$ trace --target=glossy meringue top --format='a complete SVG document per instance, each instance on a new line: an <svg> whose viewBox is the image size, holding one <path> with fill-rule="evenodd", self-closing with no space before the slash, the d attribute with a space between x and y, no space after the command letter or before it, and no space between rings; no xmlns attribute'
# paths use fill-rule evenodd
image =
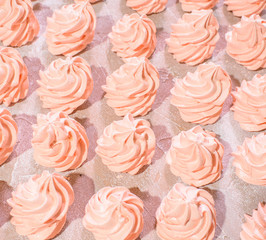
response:
<svg viewBox="0 0 266 240"><path fill-rule="evenodd" d="M221 176L222 166L222 160L224 152L224 148L217 138L215 133L204 130L199 126L197 126L187 131L183 131L173 138L171 147L167 154L166 159L167 163L170 164L170 168L173 174L181 177L182 181L193 186L199 187L213 182L218 180Z"/></svg>
<svg viewBox="0 0 266 240"><path fill-rule="evenodd" d="M156 27L152 20L145 15L140 16L139 14L135 13L130 15L126 14L112 27L112 32L108 35L113 46L112 51L116 52L118 56L123 58L140 57L145 57L149 58L154 51L156 44Z"/></svg>
<svg viewBox="0 0 266 240"><path fill-rule="evenodd" d="M218 0L179 0L179 1L181 4L183 11L187 11L188 12L195 10L201 10L205 9L205 10L213 8L216 4L217 4Z"/></svg>
<svg viewBox="0 0 266 240"><path fill-rule="evenodd" d="M15 103L20 100L25 98L28 92L29 85L28 74L27 68L21 56L17 50L13 48L7 47L0 47L0 103L4 103L8 107L11 103Z"/></svg>
<svg viewBox="0 0 266 240"><path fill-rule="evenodd" d="M266 74L262 75L256 74L251 81L242 80L241 86L236 88L236 91L232 92L233 98L233 105L231 109L234 111L234 119L239 122L240 126L247 131L260 131L266 129L266 113L265 115L266 107Z"/></svg>
<svg viewBox="0 0 266 240"><path fill-rule="evenodd" d="M189 65L196 65L211 57L214 50L215 46L219 39L219 32L218 34L219 25L217 20L213 14L213 10L194 10L190 13L183 14L183 17L179 19L177 23L172 25L172 32L170 38L165 40L169 47L168 51L173 54L174 58L179 62L183 62Z"/></svg>
<svg viewBox="0 0 266 240"><path fill-rule="evenodd" d="M84 227L93 233L96 240L102 240L106 239L111 240L133 240L137 239L143 228L143 224L144 224L142 215L144 206L142 200L132 193L125 187L105 187L98 191L89 201L86 207L85 211L85 215L83 219L83 223Z"/></svg>
<svg viewBox="0 0 266 240"><path fill-rule="evenodd" d="M256 136L252 136L252 138L246 138L242 146L238 146L237 152L232 153L234 160L233 164L235 167L237 176L243 180L251 184L260 185L266 186L266 160L265 162L266 156L266 133L261 133Z"/></svg>
<svg viewBox="0 0 266 240"><path fill-rule="evenodd" d="M26 236L31 240L44 240L53 238L59 233L65 224L67 212L74 199L74 193L72 187L64 177L56 173L51 174L47 171L45 171L40 175L35 175L26 182L24 183L20 183L14 192L12 192L12 198L8 200L8 204L12 207L10 214L12 217L11 222L16 228L17 233L21 235Z"/></svg>
<svg viewBox="0 0 266 240"><path fill-rule="evenodd" d="M151 109L151 107L155 99L157 90L159 87L159 74L157 70L150 62L147 58L132 58L127 60L127 62L109 76L107 77L106 81L106 85L102 86L103 89L106 93L105 98L107 98L107 104L114 109L116 114L119 116L124 116L130 112L133 116L142 116L147 114Z"/></svg>
<svg viewBox="0 0 266 240"><path fill-rule="evenodd" d="M40 80L37 81L40 86L37 90L39 96L43 103L43 107L51 109L54 112L58 111L62 111L68 114L72 113L75 109L84 103L90 95L92 91L93 87L93 81L91 73L91 69L89 65L86 60L80 57L69 58L69 57L64 60L59 58L55 60L49 65L48 69L44 71L40 71Z"/></svg>
<svg viewBox="0 0 266 240"><path fill-rule="evenodd" d="M94 10L89 2L90 1L79 1L79 3L74 4L64 5L61 9L55 10L52 17L47 17L46 41L48 46L48 50L54 55L58 55L62 54L68 56L72 56L76 54L85 49L88 44L93 40L96 23L96 16Z"/></svg>
<svg viewBox="0 0 266 240"><path fill-rule="evenodd" d="M126 5L134 10L135 10L140 14L145 14L149 15L149 14L162 12L165 8L168 1L169 0L127 0L127 1Z"/></svg>
<svg viewBox="0 0 266 240"><path fill-rule="evenodd" d="M216 215L214 207L214 201L211 195L207 191L193 187L184 185L180 183L174 184L174 186L163 200L156 213L157 224L157 228L156 228L158 236L163 240L186 240L190 239L205 240L211 240L214 238L216 223Z"/></svg>
<svg viewBox="0 0 266 240"><path fill-rule="evenodd" d="M150 126L149 122L143 119L138 119L134 120L131 114L125 116L122 120L115 121L105 128L102 136L98 139L97 144L96 153L101 157L104 164L107 165L110 170L117 172L127 172L131 174L135 174L145 165L150 164L155 151L155 146L156 142L154 133Z"/></svg>
<svg viewBox="0 0 266 240"><path fill-rule="evenodd" d="M34 14L32 7L32 4L30 0L1 0L0 3L0 39L4 46L8 46L19 47L26 44L31 41L36 37L39 32L39 24L37 19Z"/></svg>
<svg viewBox="0 0 266 240"><path fill-rule="evenodd" d="M33 126L33 132L32 145L34 152L34 158L37 163L43 166L55 168L56 171L65 171L78 168L87 158L88 153L89 141L87 137L86 132L83 126L79 123L62 112L58 112L54 113L51 112L46 115L40 114L37 115L37 124Z"/></svg>
<svg viewBox="0 0 266 240"><path fill-rule="evenodd" d="M261 17L257 15L253 15L249 17L242 17L240 22L234 25L233 26L233 31L226 33L227 48L227 52L232 58L236 60L236 62L244 66L250 70L256 70L262 68L266 68L266 22Z"/></svg>
<svg viewBox="0 0 266 240"><path fill-rule="evenodd" d="M171 89L172 98L171 103L179 109L182 119L187 122L199 123L204 125L207 124L211 124L217 121L221 113L223 105L225 101L231 90L231 80L229 75L218 65L211 63L200 65L194 73L188 72L186 76L182 79L177 79L175 83L175 87Z"/></svg>

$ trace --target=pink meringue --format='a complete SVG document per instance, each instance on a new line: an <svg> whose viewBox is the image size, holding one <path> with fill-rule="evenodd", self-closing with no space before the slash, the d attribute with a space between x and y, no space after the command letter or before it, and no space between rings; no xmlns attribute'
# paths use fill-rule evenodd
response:
<svg viewBox="0 0 266 240"><path fill-rule="evenodd" d="M262 76L263 75L256 74L251 81L242 80L241 86L236 88L236 91L232 92L233 98L233 105L231 109L234 111L234 119L239 122L240 126L247 131L260 131L266 129L266 74Z"/></svg>
<svg viewBox="0 0 266 240"><path fill-rule="evenodd" d="M124 116L123 120L115 121L105 128L103 134L97 141L97 147L95 151L101 158L104 164L111 170L115 172L127 172L133 175L138 173L139 170L145 165L150 164L155 151L155 147L156 143L154 133L150 126L149 122L143 119L134 120L131 114Z"/></svg>
<svg viewBox="0 0 266 240"><path fill-rule="evenodd" d="M242 17L240 22L233 26L233 31L226 33L227 48L226 50L229 56L236 60L236 62L244 66L250 70L256 70L260 68L266 68L266 23L261 17L257 15L253 15L249 18L245 17Z"/></svg>
<svg viewBox="0 0 266 240"><path fill-rule="evenodd" d="M259 203L258 208L257 210L253 210L253 212L252 216L246 215L245 214L246 221L242 226L242 231L240 235L241 240L265 240L266 238L266 204L262 203Z"/></svg>
<svg viewBox="0 0 266 240"><path fill-rule="evenodd" d="M184 11L190 12L194 10L201 10L205 9L205 10L213 8L216 4L217 4L218 0L179 0L180 3L183 10Z"/></svg>
<svg viewBox="0 0 266 240"><path fill-rule="evenodd" d="M154 51L156 46L156 27L152 20L145 15L141 16L136 13L129 15L127 14L123 16L123 18L118 21L115 26L112 27L112 32L108 35L113 46L112 51L117 53L118 56L123 58L140 57L145 57L149 58Z"/></svg>
<svg viewBox="0 0 266 240"><path fill-rule="evenodd" d="M40 71L40 78L42 79L37 81L40 86L37 90L39 96L43 103L43 108L50 108L54 112L58 111L62 111L68 114L72 113L73 111L85 102L90 95L92 91L93 87L93 81L91 73L91 69L88 63L83 58L79 57L72 58L68 58L65 60L59 58L51 63L46 71Z"/></svg>
<svg viewBox="0 0 266 240"><path fill-rule="evenodd" d="M89 1L91 3L95 3L100 1L102 0L74 0L76 4L77 3L80 3Z"/></svg>
<svg viewBox="0 0 266 240"><path fill-rule="evenodd" d="M18 128L16 123L12 117L11 113L6 109L0 109L0 165L4 163L8 158L11 154L16 143L17 139Z"/></svg>
<svg viewBox="0 0 266 240"><path fill-rule="evenodd" d="M222 160L224 152L224 148L217 138L215 133L204 130L199 126L197 126L187 131L183 131L173 138L171 147L167 154L166 159L167 162L170 166L171 171L175 176L180 176L183 182L193 186L198 187L217 181L221 177L222 165Z"/></svg>
<svg viewBox="0 0 266 240"><path fill-rule="evenodd" d="M86 229L90 231L94 234L95 240L133 240L137 239L143 228L143 203L141 199L132 193L125 187L105 187L98 191L89 201L86 207L85 214L83 220L83 224Z"/></svg>
<svg viewBox="0 0 266 240"><path fill-rule="evenodd" d="M47 171L45 171L40 175L35 175L29 179L26 183L19 184L16 190L12 194L12 198L6 201L12 208L10 214L12 217L11 222L16 228L17 233L21 235L26 236L31 240L44 240L53 238L61 231L65 223L67 212L74 199L74 193L72 187L64 177L56 173L51 174Z"/></svg>
<svg viewBox="0 0 266 240"><path fill-rule="evenodd" d="M171 89L172 98L171 103L179 109L182 119L187 122L199 123L203 125L212 124L217 121L221 114L223 105L225 101L231 90L231 80L229 75L219 66L211 63L200 65L194 73L188 72L186 76L182 79L178 79L176 80L174 88Z"/></svg>
<svg viewBox="0 0 266 240"><path fill-rule="evenodd" d="M89 141L84 128L82 125L62 112L54 113L51 112L46 115L40 114L37 115L37 124L33 126L33 134L32 145L34 152L34 158L37 163L43 166L55 168L56 171L65 171L78 168L87 158L88 153Z"/></svg>
<svg viewBox="0 0 266 240"><path fill-rule="evenodd" d="M106 81L106 85L102 86L103 89L106 93L105 97L107 100L107 104L115 110L115 113L119 116L124 116L129 113L130 113L134 116L142 115L140 116L146 115L150 111L155 99L157 90L159 87L159 74L157 70L150 62L147 58L131 58L123 65L117 70L107 77Z"/></svg>
<svg viewBox="0 0 266 240"><path fill-rule="evenodd" d="M216 223L216 214L214 206L214 201L211 195L207 191L193 187L188 187L182 184L178 183L174 185L174 186L163 200L156 213L157 225L157 235L163 240L211 240L214 238Z"/></svg>
<svg viewBox="0 0 266 240"><path fill-rule="evenodd" d="M30 0L1 0L0 3L0 39L3 43L4 47L9 45L15 47L19 47L28 43L32 41L36 37L39 32L40 27L37 19L34 13L32 8L32 4Z"/></svg>
<svg viewBox="0 0 266 240"><path fill-rule="evenodd" d="M150 14L162 12L165 8L168 1L169 0L127 0L127 1L126 5L134 10L135 10L140 14L145 14L149 15Z"/></svg>
<svg viewBox="0 0 266 240"><path fill-rule="evenodd" d="M29 85L28 74L27 68L22 58L17 50L13 48L5 47L0 47L0 103L4 103L7 107L12 103L16 103L20 100L25 98L27 94Z"/></svg>
<svg viewBox="0 0 266 240"><path fill-rule="evenodd" d="M55 11L52 17L47 17L46 41L48 46L48 50L54 55L58 55L62 54L68 56L72 56L78 53L84 49L93 39L96 26L96 16L94 10L88 1L78 2L80 3L74 4L65 5L60 9Z"/></svg>
<svg viewBox="0 0 266 240"><path fill-rule="evenodd" d="M257 14L259 15L266 7L266 0L225 0L223 4L228 5L227 9L229 10L227 11L232 11L235 16L240 16L238 17L245 16L250 16L253 14Z"/></svg>
<svg viewBox="0 0 266 240"><path fill-rule="evenodd" d="M244 181L251 184L266 186L266 133L261 133L256 136L252 136L252 138L246 138L242 146L238 146L237 152L232 153L234 160L233 164L236 169L236 175Z"/></svg>
<svg viewBox="0 0 266 240"><path fill-rule="evenodd" d="M170 38L165 40L169 47L168 51L173 54L175 59L179 62L183 63L183 62L189 65L196 65L211 57L214 50L215 46L219 39L219 32L218 34L219 25L217 20L213 14L212 10L194 10L190 13L184 14L182 18L178 20L177 24L172 24L172 32Z"/></svg>

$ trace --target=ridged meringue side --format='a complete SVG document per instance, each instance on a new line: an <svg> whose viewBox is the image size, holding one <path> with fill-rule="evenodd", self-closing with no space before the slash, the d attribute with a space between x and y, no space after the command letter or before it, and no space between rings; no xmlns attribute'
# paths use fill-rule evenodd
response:
<svg viewBox="0 0 266 240"><path fill-rule="evenodd" d="M266 129L266 113L265 115L266 109L266 74L262 76L263 75L256 74L251 81L242 80L241 86L236 88L236 91L232 92L233 100L233 105L231 109L234 111L234 119L239 122L241 128L247 131L260 131Z"/></svg>
<svg viewBox="0 0 266 240"><path fill-rule="evenodd" d="M54 55L58 55L62 54L68 56L74 56L85 48L93 39L96 26L96 16L94 10L88 0L79 3L75 4L64 5L61 9L55 10L52 17L47 17L46 40L48 46L48 50Z"/></svg>
<svg viewBox="0 0 266 240"><path fill-rule="evenodd" d="M145 165L150 164L155 151L155 144L156 146L155 136L153 131L150 127L150 123L143 119L136 119L135 121L131 114L125 116L122 120L115 121L105 128L103 134L97 141L97 147L95 151L101 158L104 164L111 170L117 172L126 172L132 174L137 174L140 169Z"/></svg>
<svg viewBox="0 0 266 240"><path fill-rule="evenodd" d="M183 17L178 20L177 24L172 24L172 32L170 38L165 40L168 45L168 51L173 54L174 58L181 63L185 63L189 65L196 65L211 57L217 43L220 37L218 32L219 26L218 22L214 15L212 10L194 10L190 13L183 14Z"/></svg>
<svg viewBox="0 0 266 240"><path fill-rule="evenodd" d="M177 183L174 186L163 200L156 213L157 224L157 228L156 228L158 236L163 240L186 240L190 239L205 240L211 240L214 238L216 223L216 214L214 206L214 201L211 195L205 190Z"/></svg>
<svg viewBox="0 0 266 240"><path fill-rule="evenodd" d="M0 3L0 39L3 43L4 46L8 46L19 47L28 43L32 41L38 35L40 27L37 19L34 13L32 8L32 4L30 0L2 0Z"/></svg>
<svg viewBox="0 0 266 240"><path fill-rule="evenodd" d="M108 35L113 46L112 51L117 53L118 56L123 58L140 57L145 57L149 58L154 51L156 46L156 27L152 20L145 15L141 16L136 13L130 15L126 14L112 27L112 32Z"/></svg>
<svg viewBox="0 0 266 240"><path fill-rule="evenodd" d="M194 10L207 10L212 8L217 4L218 0L179 0L180 3L183 10L184 11L190 12Z"/></svg>
<svg viewBox="0 0 266 240"><path fill-rule="evenodd" d="M217 121L220 116L224 102L231 91L231 80L229 75L218 65L211 63L200 65L194 73L188 72L186 76L182 79L178 79L176 80L174 88L171 89L172 98L170 103L178 108L181 116L184 121L189 122L198 123L204 125L208 124L212 124Z"/></svg>
<svg viewBox="0 0 266 240"><path fill-rule="evenodd" d="M0 47L0 103L4 103L8 107L11 103L15 103L20 100L25 98L28 92L29 85L28 74L27 68L21 56L17 50L13 48L7 47Z"/></svg>
<svg viewBox="0 0 266 240"><path fill-rule="evenodd" d="M167 154L166 159L167 162L170 166L171 171L175 176L180 176L183 182L193 186L198 187L211 183L218 180L221 176L222 166L222 160L224 153L224 147L216 137L215 133L204 130L199 126L197 126L187 131L183 131L173 138L171 147Z"/></svg>
<svg viewBox="0 0 266 240"><path fill-rule="evenodd" d="M234 25L233 26L233 30L227 33L226 33L225 37L227 42L227 46L226 50L229 56L231 56L238 63L244 66L250 70L256 70L262 68L266 68L266 21L261 18L257 15L253 15L249 17L250 18L243 16L240 22Z"/></svg>
<svg viewBox="0 0 266 240"><path fill-rule="evenodd" d="M46 115L40 114L37 115L37 124L33 126L33 132L32 145L34 152L34 158L37 163L43 166L48 167L55 168L56 171L65 171L78 168L87 158L89 145L89 141L84 128L82 125L62 112L54 113L51 112Z"/></svg>
<svg viewBox="0 0 266 240"><path fill-rule="evenodd" d="M107 104L114 109L115 113L119 116L124 116L130 112L133 116L143 116L147 114L151 109L152 105L155 100L157 90L159 87L159 74L157 70L150 62L147 58L131 58L123 65L117 70L107 77L106 81L106 85L102 86L103 90L106 92L105 97L107 100Z"/></svg>
<svg viewBox="0 0 266 240"><path fill-rule="evenodd" d="M49 65L48 69L44 71L40 71L40 80L37 81L40 86L37 90L38 95L43 103L43 107L51 109L52 112L61 111L70 114L87 100L91 93L93 88L93 81L90 67L86 60L80 57L69 58L64 60L59 58L55 60Z"/></svg>
<svg viewBox="0 0 266 240"><path fill-rule="evenodd" d="M262 203L259 203L258 208L257 210L253 210L253 212L252 216L246 215L245 216L246 221L242 226L242 230L240 234L240 239L243 240L265 240L266 238L266 204Z"/></svg>
<svg viewBox="0 0 266 240"><path fill-rule="evenodd" d="M144 14L148 15L150 14L162 12L165 8L168 1L169 0L127 0L127 1L126 5L136 11L140 14Z"/></svg>
<svg viewBox="0 0 266 240"><path fill-rule="evenodd" d="M105 187L98 191L89 201L86 207L85 211L85 215L83 219L83 224L85 228L93 233L96 240L116 240L120 239L127 240L133 240L137 239L143 228L143 217L142 215L144 206L142 200L132 193L125 187Z"/></svg>
<svg viewBox="0 0 266 240"><path fill-rule="evenodd" d="M53 238L61 231L65 223L67 214L69 207L74 202L74 193L72 187L64 177L56 173L51 174L47 171L45 171L40 175L35 175L26 182L24 183L20 183L14 192L12 192L12 198L7 200L8 204L12 207L10 214L12 217L11 222L16 228L17 233L21 235L26 236L31 240L44 240Z"/></svg>
<svg viewBox="0 0 266 240"><path fill-rule="evenodd" d="M18 128L16 123L12 117L11 113L6 109L0 109L0 165L4 163L8 158L11 154L15 145L17 140Z"/></svg>
<svg viewBox="0 0 266 240"><path fill-rule="evenodd" d="M233 164L235 167L236 175L244 181L251 184L258 185L266 186L266 133L261 133L256 136L252 136L252 138L246 138L243 145L239 146L236 152L232 153L234 159Z"/></svg>
<svg viewBox="0 0 266 240"><path fill-rule="evenodd" d="M227 7L228 11L232 11L234 15L239 17L244 16L250 16L254 14L255 14L259 15L266 7L266 0L225 0L224 3Z"/></svg>

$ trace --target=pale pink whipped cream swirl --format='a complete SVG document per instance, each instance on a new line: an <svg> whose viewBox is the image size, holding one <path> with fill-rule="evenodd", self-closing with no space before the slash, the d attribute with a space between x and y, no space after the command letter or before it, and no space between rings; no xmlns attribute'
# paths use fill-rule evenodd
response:
<svg viewBox="0 0 266 240"><path fill-rule="evenodd" d="M149 15L150 14L162 12L165 8L168 1L169 0L127 0L127 1L126 5L134 10L135 10L140 14L145 14Z"/></svg>
<svg viewBox="0 0 266 240"><path fill-rule="evenodd" d="M251 184L258 185L266 186L266 133L261 133L256 136L252 136L252 138L246 138L242 146L238 146L237 152L231 153L234 157L233 165L235 166L236 175L244 181Z"/></svg>
<svg viewBox="0 0 266 240"><path fill-rule="evenodd" d="M8 46L19 47L28 43L32 41L36 37L39 32L40 27L37 19L34 13L32 8L32 4L30 0L1 0L0 3L0 39L3 43L4 46Z"/></svg>
<svg viewBox="0 0 266 240"><path fill-rule="evenodd" d="M137 174L140 169L145 165L150 164L155 151L155 144L156 146L155 136L153 131L150 127L150 123L143 119L138 119L134 120L131 114L125 116L122 120L115 121L105 128L103 134L97 141L97 145L96 152L101 158L104 164L111 170L117 172L127 172L131 174Z"/></svg>
<svg viewBox="0 0 266 240"><path fill-rule="evenodd" d="M37 124L33 126L33 132L32 145L34 152L34 158L37 163L43 166L48 167L55 168L56 171L65 171L78 168L87 158L89 145L89 141L84 128L82 125L62 112L54 113L51 112L46 115L40 114L37 115Z"/></svg>
<svg viewBox="0 0 266 240"><path fill-rule="evenodd" d="M182 119L187 122L199 123L204 125L208 124L212 124L217 121L222 111L222 108L225 101L231 90L231 80L229 75L219 66L211 63L200 65L194 73L188 72L186 76L182 79L178 79L176 80L174 88L171 89L172 98L171 103L179 109Z"/></svg>
<svg viewBox="0 0 266 240"><path fill-rule="evenodd" d="M142 215L144 206L142 200L138 197L132 193L125 187L105 187L98 191L89 201L86 207L85 211L85 215L83 219L83 224L86 229L90 231L94 234L95 240L133 240L137 239L143 228L144 221L143 220L143 215Z"/></svg>
<svg viewBox="0 0 266 240"><path fill-rule="evenodd" d="M159 87L159 74L156 68L150 62L147 58L131 58L123 65L117 70L107 77L106 81L106 85L102 86L103 89L106 93L105 97L107 100L107 104L114 109L116 114L119 116L124 116L130 112L133 116L141 116L145 115L150 111L153 104L155 100L157 90Z"/></svg>
<svg viewBox="0 0 266 240"><path fill-rule="evenodd" d="M11 113L6 109L0 109L0 165L4 163L8 158L11 154L15 145L17 140L18 128L16 123L12 117Z"/></svg>
<svg viewBox="0 0 266 240"><path fill-rule="evenodd" d="M170 166L171 171L175 176L180 176L183 182L193 186L198 187L211 183L218 180L221 176L222 166L222 160L224 152L224 147L216 137L215 133L204 130L199 126L197 126L187 131L183 131L173 138L171 147L167 154L166 159L167 162Z"/></svg>
<svg viewBox="0 0 266 240"><path fill-rule="evenodd" d="M266 129L266 74L262 75L256 74L251 81L242 80L241 86L236 88L236 91L232 92L233 98L233 105L231 109L234 111L234 119L239 122L240 126L247 131L260 131Z"/></svg>
<svg viewBox="0 0 266 240"><path fill-rule="evenodd" d="M149 58L154 51L156 46L156 27L152 20L145 15L140 16L139 14L135 13L130 15L126 14L117 22L115 26L112 27L112 32L108 35L113 46L112 51L116 52L118 56L123 58L140 57L145 57Z"/></svg>
<svg viewBox="0 0 266 240"><path fill-rule="evenodd" d="M49 65L48 69L44 71L40 71L40 80L37 81L40 86L37 90L38 95L43 103L43 107L51 109L52 112L61 111L70 114L87 100L91 93L93 88L93 81L90 67L86 60L80 57L69 58L65 59L59 59L55 60Z"/></svg>
<svg viewBox="0 0 266 240"><path fill-rule="evenodd" d="M181 6L183 10L189 12L195 10L205 10L213 8L216 4L217 4L218 0L179 0L180 4L181 2Z"/></svg>
<svg viewBox="0 0 266 240"><path fill-rule="evenodd" d="M218 34L219 25L217 20L213 14L213 10L195 10L190 13L184 14L182 18L179 19L177 23L172 25L172 32L170 38L165 40L169 47L168 51L173 54L174 58L179 62L188 64L189 65L196 65L211 57L214 50L215 46L219 39L219 32Z"/></svg>
<svg viewBox="0 0 266 240"><path fill-rule="evenodd" d="M7 47L0 47L0 103L4 103L8 107L11 103L15 103L20 100L25 98L27 94L29 86L28 73L27 68L21 56L17 50L13 48Z"/></svg>
<svg viewBox="0 0 266 240"><path fill-rule="evenodd" d="M193 187L184 185L180 183L174 184L174 186L163 200L156 213L157 224L157 228L156 228L158 236L163 240L207 240L211 240L214 238L216 223L216 214L214 206L214 201L211 195L207 191Z"/></svg>
<svg viewBox="0 0 266 240"><path fill-rule="evenodd" d="M8 199L8 203L12 208L10 214L12 217L11 222L16 228L17 233L21 235L26 236L31 240L44 240L53 238L61 231L66 221L66 216L69 208L72 204L74 200L74 193L72 187L64 177L56 173L51 174L47 171L45 171L40 175L35 175L26 182L24 183L20 183L12 194L12 198Z"/></svg>

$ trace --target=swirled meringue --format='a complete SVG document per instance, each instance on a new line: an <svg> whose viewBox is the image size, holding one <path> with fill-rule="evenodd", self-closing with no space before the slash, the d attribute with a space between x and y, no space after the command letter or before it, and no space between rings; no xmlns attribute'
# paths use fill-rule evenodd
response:
<svg viewBox="0 0 266 240"><path fill-rule="evenodd" d="M241 86L236 88L236 91L232 92L233 100L233 105L231 109L234 111L234 119L239 122L240 126L247 131L260 131L266 129L266 113L265 115L266 107L266 74L262 76L263 75L256 74L251 81L242 80Z"/></svg>
<svg viewBox="0 0 266 240"><path fill-rule="evenodd" d="M124 120L115 121L105 128L103 134L97 141L97 147L95 151L101 158L104 164L111 170L117 172L127 172L131 174L137 174L140 169L145 165L150 164L155 151L155 145L156 145L154 132L150 127L149 122L143 119L134 120L131 114L127 114L123 119Z"/></svg>
<svg viewBox="0 0 266 240"><path fill-rule="evenodd" d="M155 99L157 90L159 87L159 74L157 70L150 62L147 58L131 58L123 65L117 70L107 77L106 81L106 85L102 86L103 89L106 93L105 97L107 100L107 104L114 109L115 113L119 116L124 116L130 112L134 117L140 115L142 116L147 114L151 109L151 107Z"/></svg>
<svg viewBox="0 0 266 240"><path fill-rule="evenodd" d="M29 85L28 74L27 68L24 62L19 53L16 49L7 47L0 47L0 103L4 103L8 107L11 103L16 103L21 99L25 98L27 94Z"/></svg>
<svg viewBox="0 0 266 240"><path fill-rule="evenodd" d="M257 185L261 185L266 186L266 133L261 133L256 136L252 136L252 138L246 138L242 146L238 146L237 152L231 153L234 157L233 165L235 166L236 175L244 181L251 184Z"/></svg>
<svg viewBox="0 0 266 240"><path fill-rule="evenodd" d="M259 15L266 7L266 0L225 0L223 4L228 5L227 9L229 10L227 11L232 11L235 16L240 16L238 17L245 16L250 16L253 14L257 14Z"/></svg>
<svg viewBox="0 0 266 240"><path fill-rule="evenodd" d="M179 62L183 62L189 65L196 65L211 57L214 50L215 46L219 39L219 32L218 34L219 25L217 20L213 14L213 10L194 10L190 13L184 14L182 18L178 20L177 24L172 24L172 32L170 38L165 40L169 47L168 51L173 54L175 59Z"/></svg>
<svg viewBox="0 0 266 240"><path fill-rule="evenodd" d="M266 23L261 17L257 15L253 15L248 18L244 16L242 17L240 22L234 25L233 26L233 31L226 33L227 48L226 49L228 55L232 57L238 63L244 66L250 70L256 70L260 68L266 68Z"/></svg>
<svg viewBox="0 0 266 240"><path fill-rule="evenodd" d="M12 194L12 198L6 201L12 208L10 214L12 217L11 222L16 228L17 233L21 235L26 236L31 240L44 240L53 238L59 233L65 224L67 212L74 199L74 193L72 187L64 177L56 173L51 174L47 171L45 171L40 175L35 175L28 180L28 182L20 183L17 188Z"/></svg>
<svg viewBox="0 0 266 240"><path fill-rule="evenodd" d="M162 12L165 8L168 1L169 0L127 0L127 1L126 5L136 11L140 14L145 14L149 15L150 14Z"/></svg>
<svg viewBox="0 0 266 240"><path fill-rule="evenodd" d="M84 127L79 123L62 112L54 113L51 112L46 115L40 114L37 115L37 124L33 126L33 134L32 145L34 152L34 158L37 163L43 166L55 168L56 171L64 171L77 168L87 159L89 143Z"/></svg>
<svg viewBox="0 0 266 240"><path fill-rule="evenodd" d="M17 138L18 128L16 123L12 117L11 113L6 109L0 109L0 165L4 163L8 158L11 154L16 143Z"/></svg>
<svg viewBox="0 0 266 240"><path fill-rule="evenodd" d="M113 240L133 240L137 239L143 228L143 203L141 199L132 193L125 187L105 187L98 191L89 201L86 207L85 211L85 215L83 219L83 224L85 228L93 233L96 240L106 240L104 239Z"/></svg>
<svg viewBox="0 0 266 240"><path fill-rule="evenodd" d="M207 191L190 186L188 187L182 184L178 183L174 185L174 186L163 200L156 213L157 225L157 235L163 240L186 240L190 239L205 240L212 240L215 234L216 220L216 214L214 206L214 201L211 195Z"/></svg>
<svg viewBox="0 0 266 240"><path fill-rule="evenodd" d="M4 47L9 45L14 47L18 47L26 44L31 41L36 37L39 32L40 27L37 19L34 13L32 8L32 4L30 0L2 0L0 3L0 39L3 43Z"/></svg>
<svg viewBox="0 0 266 240"><path fill-rule="evenodd" d="M154 51L156 46L156 27L152 20L145 15L141 16L136 13L130 14L132 15L125 14L122 19L117 22L115 26L112 27L112 32L108 35L113 46L112 51L117 53L118 56L123 58L140 57L145 57L149 58Z"/></svg>
<svg viewBox="0 0 266 240"><path fill-rule="evenodd" d="M39 96L43 103L43 108L50 108L54 112L58 111L62 111L68 114L72 113L75 109L84 103L90 95L92 91L93 87L93 81L91 73L91 69L88 63L83 58L79 57L69 58L69 57L65 60L59 58L51 63L46 71L40 71L40 78L42 79L37 81L40 86L37 90Z"/></svg>
<svg viewBox="0 0 266 240"><path fill-rule="evenodd" d="M91 3L95 3L100 1L102 0L74 0L76 4L77 3L80 3L88 1Z"/></svg>
<svg viewBox="0 0 266 240"><path fill-rule="evenodd" d="M84 49L93 39L96 26L96 16L94 10L88 1L78 2L80 3L65 5L60 9L55 11L52 17L47 17L46 41L48 46L48 50L54 55L58 55L62 54L68 56L72 56L78 53Z"/></svg>
<svg viewBox="0 0 266 240"><path fill-rule="evenodd" d="M180 4L181 2L181 6L183 10L189 12L195 10L205 10L213 8L216 4L217 4L218 0L179 0Z"/></svg>
<svg viewBox="0 0 266 240"><path fill-rule="evenodd" d="M253 210L253 212L252 216L246 215L245 214L246 221L242 226L242 231L240 234L240 236L241 240L265 240L266 238L266 204L260 203L259 202L258 208L257 210Z"/></svg>
<svg viewBox="0 0 266 240"><path fill-rule="evenodd" d="M183 131L173 138L171 147L167 154L166 158L167 162L170 166L171 171L175 176L180 176L183 182L189 184L193 186L199 187L213 182L218 180L221 176L222 166L222 160L224 152L224 148L217 138L215 133L204 130L199 126L197 126L187 131Z"/></svg>
<svg viewBox="0 0 266 240"><path fill-rule="evenodd" d="M179 109L182 119L187 122L199 123L204 125L213 123L217 121L221 113L223 105L225 101L231 90L231 80L229 75L219 66L212 63L199 65L197 69L194 73L188 72L186 76L182 79L178 79L176 80L174 88L171 89L172 98L171 103Z"/></svg>

